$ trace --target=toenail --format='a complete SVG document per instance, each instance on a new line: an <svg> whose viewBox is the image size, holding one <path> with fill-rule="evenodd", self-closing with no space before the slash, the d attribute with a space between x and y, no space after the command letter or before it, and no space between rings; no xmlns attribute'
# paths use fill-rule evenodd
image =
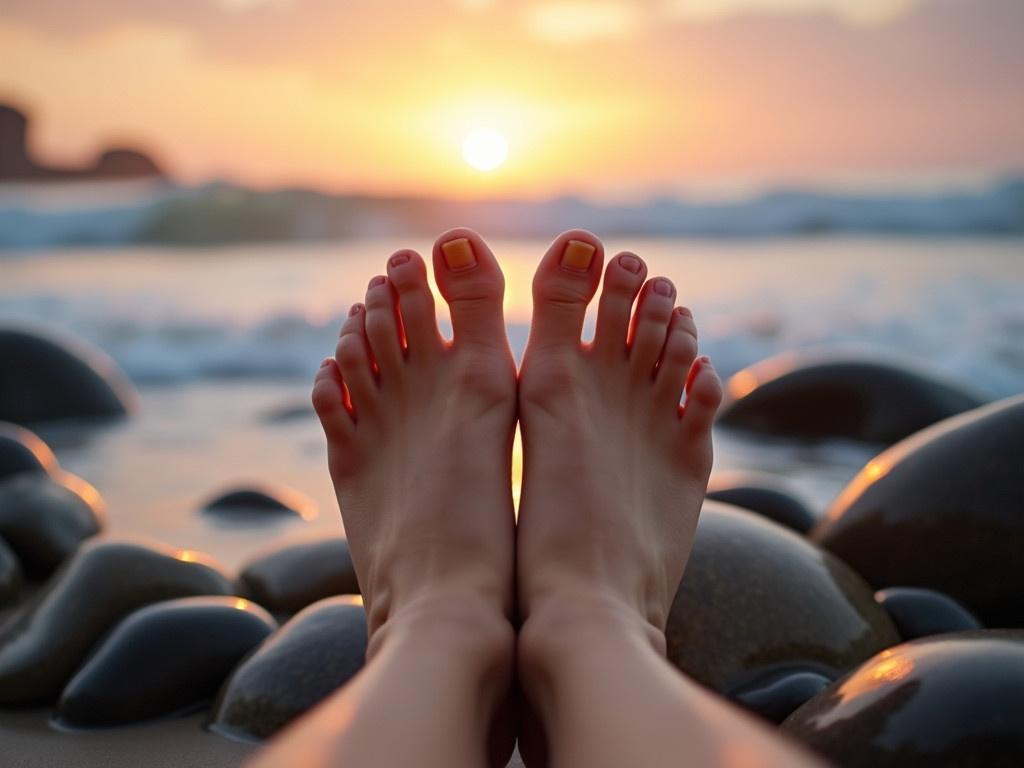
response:
<svg viewBox="0 0 1024 768"><path fill-rule="evenodd" d="M383 276L376 276L370 280L368 286L368 290L378 286L382 285L386 282L386 278Z"/></svg>
<svg viewBox="0 0 1024 768"><path fill-rule="evenodd" d="M331 358L328 357L323 360L320 366L321 369L325 368L329 366L331 362Z"/></svg>
<svg viewBox="0 0 1024 768"><path fill-rule="evenodd" d="M569 240L565 247L560 264L565 267L574 271L585 272L588 270L593 258L596 248L594 245L578 240Z"/></svg>
<svg viewBox="0 0 1024 768"><path fill-rule="evenodd" d="M358 314L362 309L362 304L356 303L351 306L349 312L349 316L354 316Z"/></svg>
<svg viewBox="0 0 1024 768"><path fill-rule="evenodd" d="M675 313L679 316L692 318L693 316L692 312L689 308L685 307L677 307Z"/></svg>
<svg viewBox="0 0 1024 768"><path fill-rule="evenodd" d="M654 282L653 291L658 294L664 296L672 296L674 292L673 285L668 280L658 279Z"/></svg>
<svg viewBox="0 0 1024 768"><path fill-rule="evenodd" d="M640 261L637 257L630 255L621 255L618 260L621 267L630 272L636 274L640 272L642 266Z"/></svg>
<svg viewBox="0 0 1024 768"><path fill-rule="evenodd" d="M454 270L461 270L468 269L475 266L477 262L471 243L467 238L459 238L447 242L441 245L441 249L443 253L448 268Z"/></svg>
<svg viewBox="0 0 1024 768"><path fill-rule="evenodd" d="M389 260L390 266L396 267L409 262L410 258L410 254L403 252L393 255Z"/></svg>

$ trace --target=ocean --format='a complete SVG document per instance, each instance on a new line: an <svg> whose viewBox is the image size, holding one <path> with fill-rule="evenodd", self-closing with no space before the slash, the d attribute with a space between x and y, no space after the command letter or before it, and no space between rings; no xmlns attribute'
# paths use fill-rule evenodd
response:
<svg viewBox="0 0 1024 768"><path fill-rule="evenodd" d="M320 360L331 352L343 316L396 247L414 246L427 256L430 241L373 239L311 244L241 245L217 248L138 248L10 251L0 254L0 321L83 337L109 354L134 381L141 398L137 414L115 424L86 432L61 427L39 429L66 468L88 479L106 498L110 530L206 551L234 568L261 549L317 533L343 531L326 471L324 442L314 417L306 410L309 384ZM825 347L914 364L994 399L1024 391L1024 238L834 237L796 238L609 240L607 250L631 249L647 260L651 275L668 275L699 322L702 349L725 377L772 354L798 349ZM716 470L753 469L783 476L819 513L878 447L841 442L807 445L757 439L722 430L716 436ZM254 482L288 485L311 497L321 510L315 520L275 519L257 523L221 520L199 513L204 502L221 490ZM492 240L491 245L507 274L506 323L515 355L520 355L529 329L531 272L547 244L540 240Z"/></svg>

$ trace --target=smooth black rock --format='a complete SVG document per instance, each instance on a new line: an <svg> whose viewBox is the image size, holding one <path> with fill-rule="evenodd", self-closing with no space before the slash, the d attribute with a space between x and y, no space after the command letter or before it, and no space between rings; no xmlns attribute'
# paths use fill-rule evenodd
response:
<svg viewBox="0 0 1024 768"><path fill-rule="evenodd" d="M122 618L140 607L163 600L198 595L230 595L233 590L230 581L213 561L194 551L165 549L117 540L93 540L83 544L73 558L55 575L41 592L0 630L0 705L51 703L97 641Z"/></svg>
<svg viewBox="0 0 1024 768"><path fill-rule="evenodd" d="M1024 632L1003 630L960 633L918 640L884 651L801 707L784 722L781 730L811 747L842 768L931 768L935 766L1018 767L1024 759Z"/></svg>
<svg viewBox="0 0 1024 768"><path fill-rule="evenodd" d="M367 627L363 608L358 599L335 597L311 605L295 616L239 666L226 684L213 710L212 729L248 738L268 738L350 680L364 664L367 642Z"/></svg>
<svg viewBox="0 0 1024 768"><path fill-rule="evenodd" d="M707 493L707 498L751 510L777 523L803 534L811 530L817 519L813 512L782 483L772 476L755 473L728 473L713 477Z"/></svg>
<svg viewBox="0 0 1024 768"><path fill-rule="evenodd" d="M4 540L0 537L0 606L4 606L17 598L24 580L22 569L17 556Z"/></svg>
<svg viewBox="0 0 1024 768"><path fill-rule="evenodd" d="M80 342L54 338L18 329L0 328L0 402L0 420L23 424L63 419L86 419L121 416L129 412L134 405L135 395L132 386L112 361L99 351Z"/></svg>
<svg viewBox="0 0 1024 768"><path fill-rule="evenodd" d="M22 472L46 473L56 470L58 465L56 458L47 445L31 431L11 423L0 422L0 481Z"/></svg>
<svg viewBox="0 0 1024 768"><path fill-rule="evenodd" d="M761 362L734 375L726 386L727 397L719 414L719 423L746 430L780 436L808 439L842 438L887 444L895 442L938 421L981 405L982 401L974 394L912 370L891 364L859 359L845 359L812 354L784 354Z"/></svg>
<svg viewBox="0 0 1024 768"><path fill-rule="evenodd" d="M669 616L666 632L668 659L699 682L728 696L771 674L799 670L835 677L901 640L887 614L874 600L873 592L861 578L838 559L789 530L748 511L712 501L705 501L689 562Z"/></svg>
<svg viewBox="0 0 1024 768"><path fill-rule="evenodd" d="M1020 395L943 422L904 441L874 458L846 487L811 534L812 539L842 558L877 588L915 586L937 590L956 599L989 627L1024 627L1024 399Z"/></svg>
<svg viewBox="0 0 1024 768"><path fill-rule="evenodd" d="M876 599L889 614L904 640L911 640L940 634L981 629L982 625L969 611L947 595L931 590L919 588L903 588L895 587L876 592Z"/></svg>
<svg viewBox="0 0 1024 768"><path fill-rule="evenodd" d="M35 578L47 577L78 549L82 542L100 532L104 525L104 506L98 491L83 480L67 473L52 476L38 473L22 473L0 482L0 534L17 554L26 572Z"/></svg>
<svg viewBox="0 0 1024 768"><path fill-rule="evenodd" d="M237 515L249 515L280 514L295 515L307 520L316 517L317 512L315 504L311 500L295 490L280 486L262 485L235 489L219 494L203 505L203 513L232 516Z"/></svg>
<svg viewBox="0 0 1024 768"><path fill-rule="evenodd" d="M275 613L294 613L319 600L336 595L359 594L359 589L346 539L330 536L321 540L290 545L261 556L243 567L239 579L242 592Z"/></svg>
<svg viewBox="0 0 1024 768"><path fill-rule="evenodd" d="M776 724L780 724L794 711L819 693L832 682L830 678L816 672L806 671L775 673L762 680L758 680L733 693L732 699L747 709Z"/></svg>
<svg viewBox="0 0 1024 768"><path fill-rule="evenodd" d="M56 710L57 722L74 727L105 727L140 721L176 712L212 699L237 663L277 628L276 622L265 610L251 602L234 597L194 597L165 601L139 609L120 622L64 689Z"/></svg>

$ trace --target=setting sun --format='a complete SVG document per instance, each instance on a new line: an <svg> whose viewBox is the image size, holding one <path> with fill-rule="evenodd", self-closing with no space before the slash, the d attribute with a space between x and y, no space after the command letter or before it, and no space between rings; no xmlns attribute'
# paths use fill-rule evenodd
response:
<svg viewBox="0 0 1024 768"><path fill-rule="evenodd" d="M508 144L506 138L499 132L489 129L477 129L467 135L463 143L463 156L467 163L475 169L481 171L490 171L496 169L504 163L508 154Z"/></svg>

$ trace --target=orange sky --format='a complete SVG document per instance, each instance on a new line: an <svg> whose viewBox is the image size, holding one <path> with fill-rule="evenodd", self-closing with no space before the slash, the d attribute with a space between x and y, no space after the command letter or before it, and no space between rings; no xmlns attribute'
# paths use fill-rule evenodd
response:
<svg viewBox="0 0 1024 768"><path fill-rule="evenodd" d="M5 0L0 25L0 97L33 110L33 147L50 161L80 162L106 144L124 142L150 147L179 179L192 182L221 177L261 185L292 183L342 190L461 195L543 195L567 193L619 196L751 183L969 179L1024 169L1024 105L1019 86L1024 67L1024 3L1014 0L443 0L437 2L346 0L91 0ZM511 145L507 164L489 174L472 170L459 154L463 136L476 125L500 129Z"/></svg>

